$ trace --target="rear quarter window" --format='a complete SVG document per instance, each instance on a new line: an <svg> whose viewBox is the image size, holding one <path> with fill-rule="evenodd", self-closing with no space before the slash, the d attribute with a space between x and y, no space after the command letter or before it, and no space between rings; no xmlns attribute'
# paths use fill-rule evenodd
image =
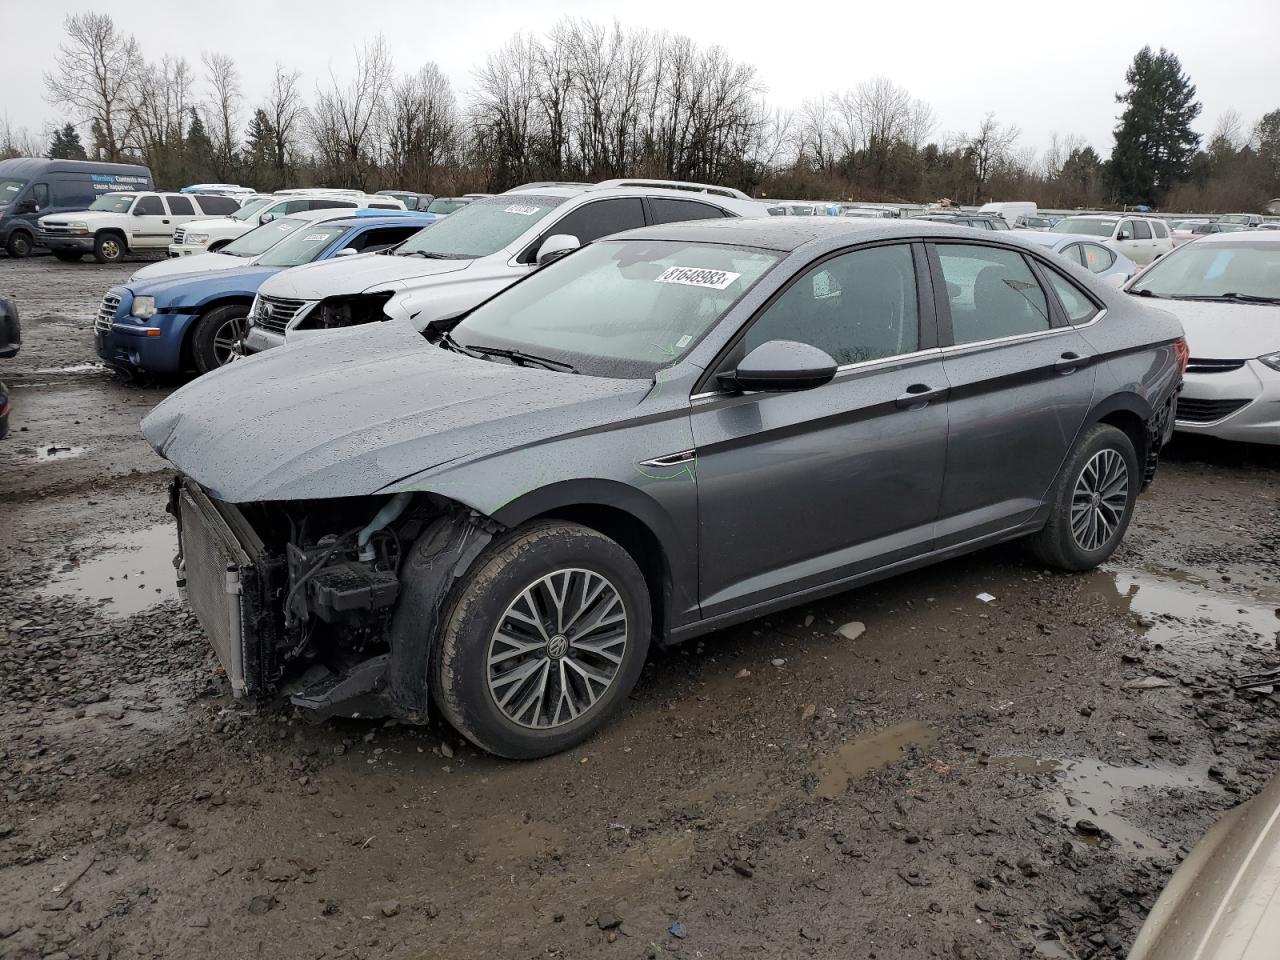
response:
<svg viewBox="0 0 1280 960"><path fill-rule="evenodd" d="M1095 317L1100 311L1099 306L1085 293L1071 281L1053 269L1041 264L1040 266L1070 323L1074 325L1086 323Z"/></svg>

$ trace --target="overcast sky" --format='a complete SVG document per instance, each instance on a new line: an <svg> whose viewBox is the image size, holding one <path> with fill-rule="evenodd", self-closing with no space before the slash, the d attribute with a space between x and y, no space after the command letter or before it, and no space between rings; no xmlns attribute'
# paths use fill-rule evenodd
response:
<svg viewBox="0 0 1280 960"><path fill-rule="evenodd" d="M685 33L702 45L720 44L734 57L756 65L771 104L790 108L819 93L846 89L881 73L932 105L939 121L933 136L973 129L988 110L1024 131L1018 146L1044 149L1051 131L1082 134L1103 156L1108 155L1125 69L1141 45L1166 46L1180 57L1205 106L1197 129L1208 134L1222 111L1235 108L1248 127L1264 113L1280 106L1280 60L1273 45L1280 36L1280 0L1161 0L1157 3L917 0L902 2L707 2L703 0L518 0L469 0L465 3L422 0L227 0L204 4L156 0L84 2L0 0L11 26L0 65L0 110L13 126L39 132L66 114L44 100L42 74L51 69L65 14L89 9L111 13L120 27L136 35L148 60L177 54L198 65L201 50L221 50L235 56L250 105L263 93L276 60L302 71L308 95L333 73L347 75L358 43L381 32L386 36L399 69L408 73L430 59L440 64L465 102L475 65L516 31L542 32L566 15Z"/></svg>

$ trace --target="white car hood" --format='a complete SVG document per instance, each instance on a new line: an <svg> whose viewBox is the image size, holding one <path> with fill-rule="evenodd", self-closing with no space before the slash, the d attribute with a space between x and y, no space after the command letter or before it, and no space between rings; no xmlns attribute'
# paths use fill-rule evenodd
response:
<svg viewBox="0 0 1280 960"><path fill-rule="evenodd" d="M39 223L43 225L47 222L64 224L72 221L83 222L91 226L96 223L103 223L111 225L119 225L123 219L128 219L130 215L107 211L74 211L47 215L39 218Z"/></svg>
<svg viewBox="0 0 1280 960"><path fill-rule="evenodd" d="M260 295L306 300L317 300L329 297L403 288L403 281L458 272L470 266L475 261L431 259L414 256L401 256L375 253L334 259L300 266L286 270L266 281L259 289Z"/></svg>
<svg viewBox="0 0 1280 960"><path fill-rule="evenodd" d="M1206 359L1250 359L1280 351L1280 305L1167 300L1159 302L1159 306L1175 315L1182 323L1192 357Z"/></svg>
<svg viewBox="0 0 1280 960"><path fill-rule="evenodd" d="M188 233L218 230L246 228L245 232L254 225L226 217L218 217L185 222L182 226Z"/></svg>
<svg viewBox="0 0 1280 960"><path fill-rule="evenodd" d="M175 257L153 263L141 268L131 276L130 280L151 279L159 277L184 274L209 272L246 266L252 263L253 259L218 253L205 253L182 257Z"/></svg>

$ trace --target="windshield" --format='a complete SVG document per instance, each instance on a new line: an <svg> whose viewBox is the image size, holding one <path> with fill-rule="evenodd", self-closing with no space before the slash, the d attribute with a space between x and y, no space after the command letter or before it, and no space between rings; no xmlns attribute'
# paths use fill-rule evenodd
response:
<svg viewBox="0 0 1280 960"><path fill-rule="evenodd" d="M1078 234L1110 238L1115 229L1115 221L1085 217L1068 217L1058 221L1051 229L1052 232Z"/></svg>
<svg viewBox="0 0 1280 960"><path fill-rule="evenodd" d="M336 238L341 237L349 227L334 225L311 225L292 233L289 237L279 242L255 261L257 266L289 267L312 262L322 254ZM294 221L273 221L269 226L282 222L295 222Z"/></svg>
<svg viewBox="0 0 1280 960"><path fill-rule="evenodd" d="M256 257L263 253L307 223L306 220L282 218L250 230L246 233L222 247L217 252L240 257Z"/></svg>
<svg viewBox="0 0 1280 960"><path fill-rule="evenodd" d="M1280 243L1242 239L1225 242L1206 241L1182 245L1150 266L1130 288L1131 292L1144 292L1159 297L1196 299L1201 298L1219 299L1280 298Z"/></svg>
<svg viewBox="0 0 1280 960"><path fill-rule="evenodd" d="M134 200L134 196L129 194L109 193L101 196L94 200L88 209L92 211L98 211L120 213L127 213Z"/></svg>
<svg viewBox="0 0 1280 960"><path fill-rule="evenodd" d="M504 248L525 232L547 217L552 210L564 201L560 198L533 196L486 199L466 204L463 208L409 239L395 251L398 256L422 255L447 259L470 259L490 255Z"/></svg>
<svg viewBox="0 0 1280 960"><path fill-rule="evenodd" d="M427 207L426 212L443 215L450 214L464 206L469 204L465 201L441 198L433 200Z"/></svg>
<svg viewBox="0 0 1280 960"><path fill-rule="evenodd" d="M571 367L587 375L621 378L645 378L676 361L701 339L777 260L778 255L770 251L676 241L633 241L597 242L545 268L475 310L451 331L454 341L466 350L515 350Z"/></svg>
<svg viewBox="0 0 1280 960"><path fill-rule="evenodd" d="M1219 217L1218 222L1222 224L1247 224L1251 221L1249 215L1239 214L1225 215Z"/></svg>
<svg viewBox="0 0 1280 960"><path fill-rule="evenodd" d="M270 196L249 202L230 215L231 219L244 222L255 219L258 212L273 200Z"/></svg>
<svg viewBox="0 0 1280 960"><path fill-rule="evenodd" d="M15 199L25 186L27 181L21 180L4 179L0 181L0 206L7 206Z"/></svg>

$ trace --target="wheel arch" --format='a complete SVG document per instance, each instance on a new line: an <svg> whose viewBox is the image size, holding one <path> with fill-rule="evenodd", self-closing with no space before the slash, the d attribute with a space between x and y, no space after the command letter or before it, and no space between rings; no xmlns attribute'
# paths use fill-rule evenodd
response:
<svg viewBox="0 0 1280 960"><path fill-rule="evenodd" d="M672 613L682 602L673 596L677 582L696 582L696 571L673 570L671 545L677 542L673 521L657 503L642 491L621 482L597 479L585 479L559 482L522 495L492 513L492 519L506 527L513 528L532 521L555 519L579 524L611 538L632 556L645 579L650 595L654 639L661 644L668 635Z"/></svg>
<svg viewBox="0 0 1280 960"><path fill-rule="evenodd" d="M98 228L94 234L95 244L102 236L113 236L119 239L123 243L126 253L131 250L127 234L122 227L114 226Z"/></svg>
<svg viewBox="0 0 1280 960"><path fill-rule="evenodd" d="M1092 408L1087 423L1100 423L1113 426L1125 433L1132 442L1140 465L1145 464L1149 452L1150 436L1147 426L1154 413L1149 402L1138 393L1124 392L1108 397Z"/></svg>
<svg viewBox="0 0 1280 960"><path fill-rule="evenodd" d="M226 306L242 304L248 307L252 305L254 294L243 292L220 294L198 304L187 316L189 317L183 325L181 333L180 362L185 368L193 364L192 343L194 332L200 320L211 310Z"/></svg>

